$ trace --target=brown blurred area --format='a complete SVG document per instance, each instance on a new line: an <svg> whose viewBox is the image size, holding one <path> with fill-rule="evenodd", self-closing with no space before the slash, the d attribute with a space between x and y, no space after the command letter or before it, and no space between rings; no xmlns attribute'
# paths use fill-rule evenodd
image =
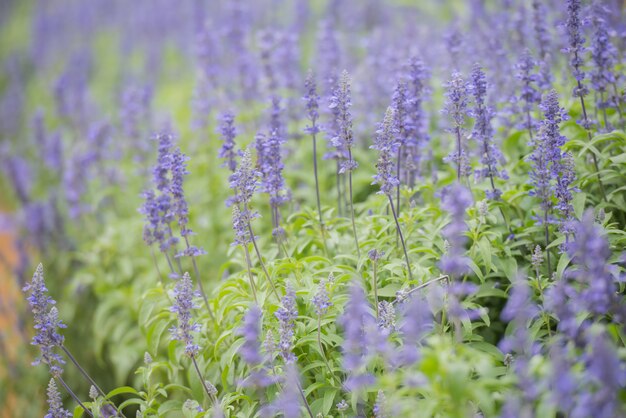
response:
<svg viewBox="0 0 626 418"><path fill-rule="evenodd" d="M22 346L20 331L17 305L21 303L21 292L13 275L13 269L17 262L17 256L14 246L15 235L13 231L0 228L0 358L0 381L10 382L14 374L12 368L16 363L18 356L17 349ZM0 395L0 417L17 417L17 397L8 384L5 393ZM0 207L0 215L6 215L5 211Z"/></svg>

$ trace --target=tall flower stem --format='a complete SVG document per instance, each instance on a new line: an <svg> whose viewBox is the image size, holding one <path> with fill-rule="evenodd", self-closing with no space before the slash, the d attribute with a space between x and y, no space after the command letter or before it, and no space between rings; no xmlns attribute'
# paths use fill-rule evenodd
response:
<svg viewBox="0 0 626 418"><path fill-rule="evenodd" d="M317 338L318 344L323 360L327 367L331 376L333 376L333 373L331 368L328 362L322 345L321 338L321 317L322 316L318 315L317 328Z"/></svg>
<svg viewBox="0 0 626 418"><path fill-rule="evenodd" d="M202 384L204 390L208 397L210 401L214 404L216 403L215 395L211 393L211 392L208 388L204 378L200 370L195 357L196 356L192 355L190 356L196 372Z"/></svg>
<svg viewBox="0 0 626 418"><path fill-rule="evenodd" d="M401 160L403 153L404 147L402 144L398 149L397 157L396 176L399 181L401 179ZM397 213L399 216L400 212L400 187L401 183L402 182L398 181L398 184L396 188L396 203ZM397 240L396 243L397 245Z"/></svg>
<svg viewBox="0 0 626 418"><path fill-rule="evenodd" d="M461 132L459 127L455 127L455 132L457 140L457 181L461 182L462 162L462 157Z"/></svg>
<svg viewBox="0 0 626 418"><path fill-rule="evenodd" d="M407 265L408 274L411 281L413 280L412 272L407 251L405 242L404 238L397 216L393 202L393 200L389 194L388 197L396 226L398 234L400 238L403 249L404 254Z"/></svg>
<svg viewBox="0 0 626 418"><path fill-rule="evenodd" d="M352 173L351 168L348 172L349 191L349 195L351 214L351 219L354 238L356 246L357 253L357 257L360 258L360 249L357 234L355 223L355 215L353 197L352 177ZM348 148L348 157L351 162L352 160L352 153L350 148Z"/></svg>
<svg viewBox="0 0 626 418"><path fill-rule="evenodd" d="M156 256L152 247L151 245L150 249L151 255L156 269L159 276L159 280L162 286L164 286L165 285L162 274L158 266Z"/></svg>
<svg viewBox="0 0 626 418"><path fill-rule="evenodd" d="M251 287L254 299L256 304L258 305L258 301L253 277L251 270L251 262L249 252L247 245L243 245L243 246L245 253L247 269L248 274Z"/></svg>
<svg viewBox="0 0 626 418"><path fill-rule="evenodd" d="M215 322L215 317L210 307L206 293L204 289L195 258L192 255L192 263L196 277L197 283L206 308L212 321ZM189 243L188 238L185 234L184 238L188 250L190 247Z"/></svg>
<svg viewBox="0 0 626 418"><path fill-rule="evenodd" d="M548 248L549 242L549 233L548 216L548 212L546 209L544 212L544 224L545 238L546 260L548 273L547 276L550 277L552 272L551 267L551 260L550 253Z"/></svg>
<svg viewBox="0 0 626 418"><path fill-rule="evenodd" d="M298 381L297 383L300 395L302 397L305 407L310 418L315 418L308 402L305 395L302 387L300 383Z"/></svg>
<svg viewBox="0 0 626 418"><path fill-rule="evenodd" d="M379 301L378 296L377 275L377 261L375 258L373 261L373 286L375 298L375 302L376 318L380 317L379 316Z"/></svg>
<svg viewBox="0 0 626 418"><path fill-rule="evenodd" d="M337 207L338 213L336 214L340 217L341 217L343 213L342 209L341 200L341 184L339 170L339 164L337 159L336 178L337 202Z"/></svg>
<svg viewBox="0 0 626 418"><path fill-rule="evenodd" d="M93 418L93 414L92 413L82 402L67 384L61 376L56 376L56 380L60 382L61 384L70 395L79 405L84 411L86 414Z"/></svg>
<svg viewBox="0 0 626 418"><path fill-rule="evenodd" d="M591 153L598 183L604 201L608 202L603 182L600 175L600 171L596 155L593 151L592 153ZM584 122L584 127L587 133L588 138L589 142L593 141L591 132L589 128L589 122L587 112L583 95L579 93L579 97L582 109ZM582 83L578 79L578 91L583 91Z"/></svg>
<svg viewBox="0 0 626 418"><path fill-rule="evenodd" d="M270 276L263 261L261 254L258 247L254 233L251 226L250 219L247 219L247 226L251 242L252 242L256 254L263 271L271 286L274 293L278 300L280 300L280 296L279 296L273 281ZM248 209L246 204L244 208L247 213Z"/></svg>
<svg viewBox="0 0 626 418"><path fill-rule="evenodd" d="M312 133L313 147L313 160L314 172L316 191L316 200L318 212L319 221L325 252L328 253L328 251L325 232L325 228L322 215L321 206L318 175L317 152L317 148L316 135Z"/></svg>

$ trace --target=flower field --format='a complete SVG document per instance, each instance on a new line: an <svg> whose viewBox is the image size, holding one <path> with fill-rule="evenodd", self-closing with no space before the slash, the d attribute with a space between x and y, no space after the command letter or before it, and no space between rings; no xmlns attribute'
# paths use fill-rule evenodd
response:
<svg viewBox="0 0 626 418"><path fill-rule="evenodd" d="M622 0L469 1L349 0L134 0L7 0L0 3L0 417L213 417L264 418L391 417L616 418L626 416L626 5Z"/></svg>

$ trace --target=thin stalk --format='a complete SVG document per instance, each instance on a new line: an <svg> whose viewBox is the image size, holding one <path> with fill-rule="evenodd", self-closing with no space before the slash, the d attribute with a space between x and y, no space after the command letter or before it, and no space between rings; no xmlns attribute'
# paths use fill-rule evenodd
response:
<svg viewBox="0 0 626 418"><path fill-rule="evenodd" d="M251 262L248 247L247 249L247 244L244 244L243 246L245 253L247 269L248 274L251 287L254 299L257 305L258 305L258 301L254 282L253 277L251 270Z"/></svg>
<svg viewBox="0 0 626 418"><path fill-rule="evenodd" d="M267 270L256 242L255 236L251 227L250 219L247 219L247 225L251 240L256 254L263 271L271 286L274 293L278 300L280 300L278 293L274 284ZM243 206L246 211L248 210L247 206Z"/></svg>
<svg viewBox="0 0 626 418"><path fill-rule="evenodd" d="M150 246L150 250L153 261L159 277L160 282L163 287L165 286L164 280L161 272L158 266L157 260L155 255L154 250L152 246Z"/></svg>
<svg viewBox="0 0 626 418"><path fill-rule="evenodd" d="M215 317L210 307L206 293L204 289L195 258L196 257L191 257L197 283L206 308L212 321L215 322ZM185 234L184 238L188 250L190 247L189 243L188 238Z"/></svg>
<svg viewBox="0 0 626 418"><path fill-rule="evenodd" d="M406 294L407 297L411 295L413 293L430 285L430 284L446 279L449 283L449 276L447 275L443 275L436 278L430 280L409 290ZM396 299L391 303L393 304L397 303L398 299Z"/></svg>
<svg viewBox="0 0 626 418"><path fill-rule="evenodd" d="M341 184L339 170L339 160L335 160L337 161L336 166L337 164L336 173L336 180L337 200L337 204L338 212L337 214L340 218L342 215L341 194Z"/></svg>
<svg viewBox="0 0 626 418"><path fill-rule="evenodd" d="M392 212L396 225L397 231L399 235L401 242L407 266L410 281L414 280L413 279L412 272L407 251L405 241L400 226L395 209L393 202L393 200L389 194L388 196Z"/></svg>
<svg viewBox="0 0 626 418"><path fill-rule="evenodd" d="M400 190L401 168L401 164L402 152L404 148L403 144L398 148L397 161L396 173L396 177L398 180L398 184L396 188L396 206L398 214L399 216L400 212Z"/></svg>
<svg viewBox="0 0 626 418"><path fill-rule="evenodd" d="M66 383L60 375L56 376L56 380L60 382L61 384L70 395L79 405L83 409L86 414L93 418L93 415L91 411L86 407L72 390Z"/></svg>
<svg viewBox="0 0 626 418"><path fill-rule="evenodd" d="M318 175L317 154L317 150L316 135L312 133L313 147L313 161L315 182L316 192L316 200L318 212L319 221L322 237L324 245L324 249L326 253L328 252L326 240L324 224L322 215L321 206L321 201L320 196Z"/></svg>
<svg viewBox="0 0 626 418"><path fill-rule="evenodd" d="M608 120L606 109L606 106L603 105L602 108L603 119L606 132L607 130L607 133L610 127ZM601 103L604 103L604 92L600 93L600 99Z"/></svg>
<svg viewBox="0 0 626 418"><path fill-rule="evenodd" d="M353 199L352 175L352 170L348 170L349 191L349 195L351 214L351 219L354 238L357 252L357 256L360 260L360 251L356 228L355 223L355 215ZM348 157L351 162L352 160L352 155L351 150L352 149L348 148Z"/></svg>
<svg viewBox="0 0 626 418"><path fill-rule="evenodd" d="M333 376L333 373L327 360L325 354L321 341L321 316L318 315L317 328L318 328L317 339L319 348L323 359L329 371L331 376Z"/></svg>
<svg viewBox="0 0 626 418"><path fill-rule="evenodd" d="M550 277L552 272L551 267L551 262L550 253L548 248L549 242L549 237L548 216L548 211L544 209L544 221L545 239L545 243L547 267L548 272L547 276Z"/></svg>
<svg viewBox="0 0 626 418"><path fill-rule="evenodd" d="M460 183L461 177L461 166L462 162L461 157L462 156L461 149L461 135L460 128L456 126L455 133L456 131L457 143L457 179Z"/></svg>
<svg viewBox="0 0 626 418"><path fill-rule="evenodd" d="M626 124L625 122L623 113L621 108L622 104L616 83L611 83L613 87L615 98L615 106L620 117L620 122L622 126L622 130L626 128Z"/></svg>
<svg viewBox="0 0 626 418"><path fill-rule="evenodd" d="M76 359L65 345L61 345L59 346L69 359L75 365L79 371L89 382L98 392L102 397L106 398L107 395L104 392L90 376L84 368L80 365ZM125 418L125 414L121 411L111 402L110 404L121 416Z"/></svg>
<svg viewBox="0 0 626 418"><path fill-rule="evenodd" d="M594 152L591 153L598 183L604 201L608 202L603 183L601 177L598 163L597 158ZM580 102L582 108L585 128L587 132L589 142L593 141L591 132L589 128L589 123L585 103L584 98L581 93L579 96ZM582 85L579 79L578 82L578 92L582 91Z"/></svg>
<svg viewBox="0 0 626 418"><path fill-rule="evenodd" d="M531 143L533 140L532 121L532 119L530 114L530 110L526 110L527 122L527 128Z"/></svg>
<svg viewBox="0 0 626 418"><path fill-rule="evenodd" d="M375 298L375 302L376 318L380 317L379 316L379 305L378 307L379 302L378 298L377 277L377 262L375 259L373 262L373 286Z"/></svg>
<svg viewBox="0 0 626 418"><path fill-rule="evenodd" d="M216 400L215 395L211 393L208 388L200 370L194 355L190 355L195 369L201 382L206 394L213 404L216 404Z"/></svg>
<svg viewBox="0 0 626 418"><path fill-rule="evenodd" d="M169 266L172 274L176 275L177 274L173 265L171 261L171 259L169 255L166 251L163 251L163 253L165 256Z"/></svg>
<svg viewBox="0 0 626 418"><path fill-rule="evenodd" d="M300 382L297 382L298 387L300 395L302 398L305 406L310 417L310 418L314 418L314 416L310 407L307 400L301 385Z"/></svg>

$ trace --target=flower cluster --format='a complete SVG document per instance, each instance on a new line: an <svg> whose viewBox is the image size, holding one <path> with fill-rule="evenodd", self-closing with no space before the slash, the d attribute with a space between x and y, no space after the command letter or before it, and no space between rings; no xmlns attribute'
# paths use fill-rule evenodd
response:
<svg viewBox="0 0 626 418"><path fill-rule="evenodd" d="M188 273L184 273L182 278L177 279L173 293L174 301L174 305L169 309L177 315L178 324L169 329L172 334L172 339L180 341L185 344L185 354L191 358L197 355L200 347L194 341L193 333L199 331L200 325L192 320L192 310L198 308L198 305L192 300L200 295L193 290L193 284Z"/></svg>

